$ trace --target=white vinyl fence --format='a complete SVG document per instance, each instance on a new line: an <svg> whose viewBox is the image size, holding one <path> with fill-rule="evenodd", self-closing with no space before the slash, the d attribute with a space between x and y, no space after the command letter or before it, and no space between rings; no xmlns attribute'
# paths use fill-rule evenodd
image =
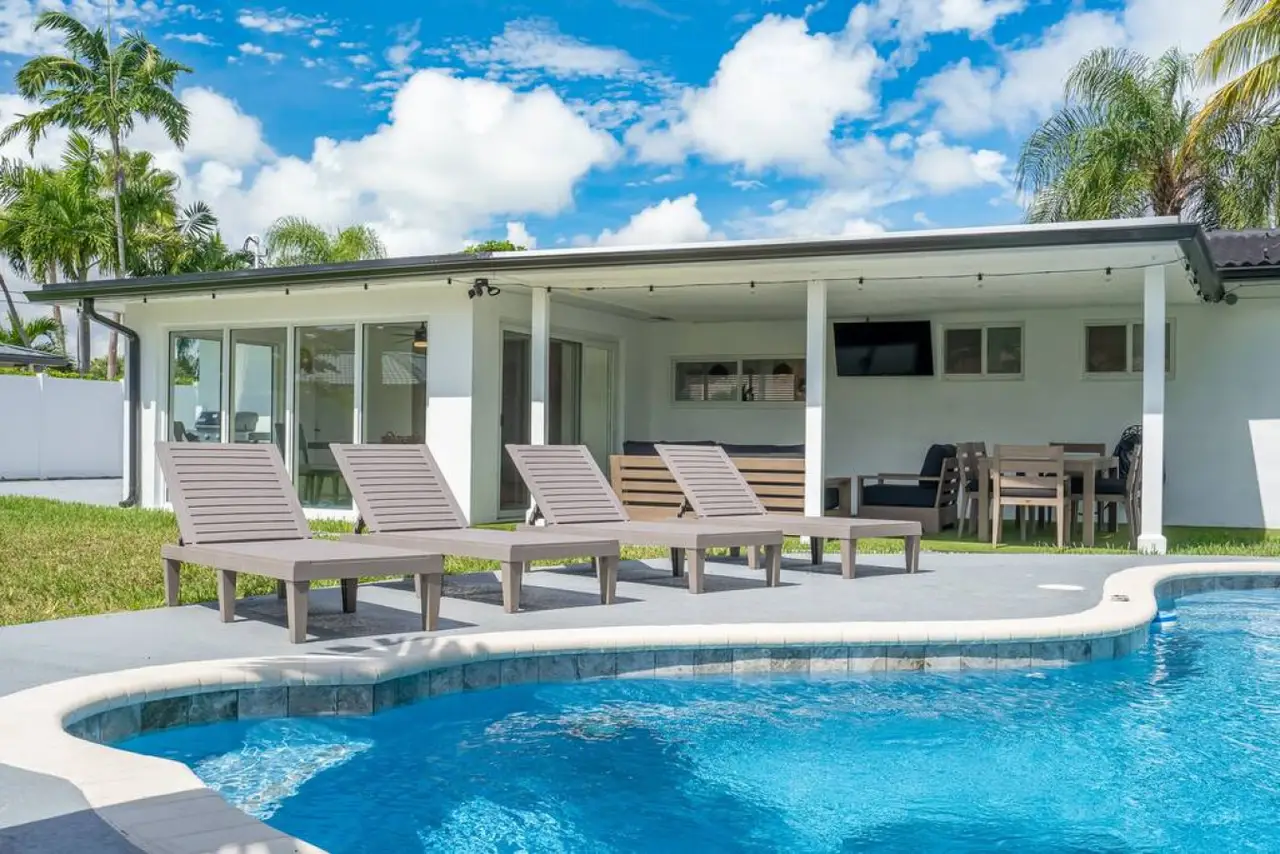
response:
<svg viewBox="0 0 1280 854"><path fill-rule="evenodd" d="M42 375L0 375L0 479L29 479L122 477L124 450L124 396L122 383L49 377Z"/></svg>

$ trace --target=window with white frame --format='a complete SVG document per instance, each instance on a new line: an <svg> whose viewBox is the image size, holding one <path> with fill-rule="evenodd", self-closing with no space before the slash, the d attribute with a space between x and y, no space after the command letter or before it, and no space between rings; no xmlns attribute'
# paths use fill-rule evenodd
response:
<svg viewBox="0 0 1280 854"><path fill-rule="evenodd" d="M794 402L804 400L805 382L805 360L801 357L766 358L676 361L674 365L673 399L677 402Z"/></svg>
<svg viewBox="0 0 1280 854"><path fill-rule="evenodd" d="M943 363L944 377L987 377L1014 378L1023 376L1023 326L1016 324L948 326L943 328Z"/></svg>
<svg viewBox="0 0 1280 854"><path fill-rule="evenodd" d="M1143 324L1139 322L1098 322L1085 324L1085 372L1087 376L1127 376L1142 373L1144 363L1144 339ZM1173 321L1167 321L1165 328L1165 373L1171 373L1173 362Z"/></svg>

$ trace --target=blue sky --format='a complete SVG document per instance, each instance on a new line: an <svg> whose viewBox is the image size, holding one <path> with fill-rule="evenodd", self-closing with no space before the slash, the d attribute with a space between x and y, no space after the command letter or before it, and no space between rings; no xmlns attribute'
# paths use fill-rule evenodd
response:
<svg viewBox="0 0 1280 854"><path fill-rule="evenodd" d="M428 4L294 0L289 5L118 0L113 14L195 69L182 85L193 114L193 139L184 152L171 149L153 127L140 129L132 144L158 151L163 164L182 175L185 195L212 203L233 243L282 214L303 214L332 226L367 220L382 230L395 254L448 251L470 240L508 236L543 247L593 243L664 243L722 238L847 234L1018 221L1021 211L1012 182L1019 141L1053 109L1065 70L1092 47L1114 45L1155 53L1172 46L1196 50L1220 28L1218 0L674 0L435 0ZM5 0L0 6L0 58L11 70L49 41L30 30L36 8L53 4L102 21L107 0ZM0 121L25 109L19 97L0 94ZM36 158L55 158L60 140L52 138Z"/></svg>

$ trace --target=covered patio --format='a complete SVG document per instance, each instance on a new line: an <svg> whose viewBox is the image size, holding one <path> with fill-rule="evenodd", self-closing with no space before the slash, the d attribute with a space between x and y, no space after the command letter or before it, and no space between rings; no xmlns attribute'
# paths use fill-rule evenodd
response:
<svg viewBox="0 0 1280 854"><path fill-rule="evenodd" d="M1166 390L1177 369L1178 342L1192 362L1202 317L1224 313L1221 290L1197 228L1166 221L912 233L819 244L770 258L776 245L730 244L636 254L626 265L591 265L592 250L578 250L582 267L506 274L496 267L490 280L506 292L528 290L530 359L528 441L561 441L548 433L549 414L561 406L550 361L553 342L593 328L591 318L605 315L629 322L617 377L619 415L613 462L631 459L655 441L716 442L738 457L793 457L794 489L776 488L778 508L808 513L849 512L851 486L860 475L919 472L929 446L971 441L1031 445L1067 442L1114 447L1126 426L1140 425L1143 457L1140 550L1164 553L1165 477L1175 485L1194 475L1180 457L1166 464ZM915 375L843 376L832 328L884 321L926 321L932 365ZM642 515L662 496L622 495Z"/></svg>

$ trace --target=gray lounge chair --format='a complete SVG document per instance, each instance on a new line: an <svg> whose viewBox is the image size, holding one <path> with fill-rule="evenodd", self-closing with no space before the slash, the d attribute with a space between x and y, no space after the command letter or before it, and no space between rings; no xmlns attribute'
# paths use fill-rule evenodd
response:
<svg viewBox="0 0 1280 854"><path fill-rule="evenodd" d="M166 605L178 606L181 564L190 563L214 567L217 572L219 611L223 622L233 621L238 573L273 577L286 596L289 638L294 644L305 641L309 591L312 580L341 579L343 612L355 611L358 580L360 576L413 576L418 589L423 630L437 628L443 569L442 555L431 551L397 549L369 544L314 539L276 446L270 444L168 443L156 443L157 454L179 526L180 543L161 547L165 568Z"/></svg>
<svg viewBox="0 0 1280 854"><path fill-rule="evenodd" d="M904 537L906 567L910 573L918 570L922 527L921 522L822 516L818 517L769 513L724 450L718 446L660 445L655 447L683 492L687 504L697 516L718 522L764 529L781 529L786 535L809 537L811 542L811 558L814 565L822 562L824 540L839 541L843 578L854 578L856 566L856 544L859 537Z"/></svg>
<svg viewBox="0 0 1280 854"><path fill-rule="evenodd" d="M619 548L616 538L581 536L559 532L554 537L539 532L471 529L427 445L335 444L329 445L360 511L356 534L343 536L343 540L372 542L388 546L437 551L446 554L500 562L505 611L509 613L519 610L523 574L534 560L560 560L589 555L596 567L602 605L615 602Z"/></svg>
<svg viewBox="0 0 1280 854"><path fill-rule="evenodd" d="M691 593L702 593L706 550L710 548L765 548L766 584L771 587L780 584L780 567L783 536L780 529L752 530L740 525L728 525L700 520L638 522L631 519L585 446L553 445L509 445L505 447L534 499L536 512L547 522L543 527L525 526L526 530L572 531L591 536L609 537L627 545L659 545L671 549L673 575L679 576L688 563L688 585Z"/></svg>

